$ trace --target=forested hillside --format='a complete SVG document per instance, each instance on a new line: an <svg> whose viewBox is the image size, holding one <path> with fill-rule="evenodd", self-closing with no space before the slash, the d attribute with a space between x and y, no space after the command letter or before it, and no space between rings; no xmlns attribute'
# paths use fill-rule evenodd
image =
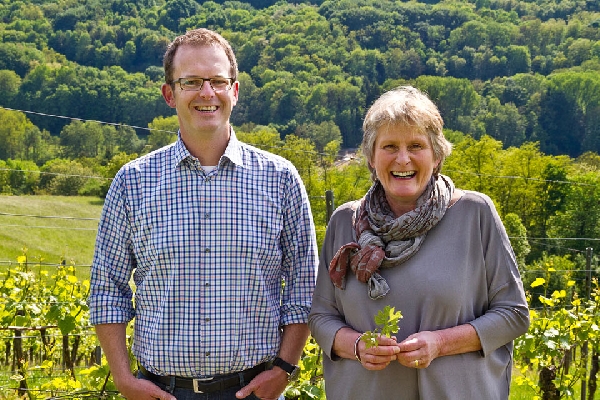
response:
<svg viewBox="0 0 600 400"><path fill-rule="evenodd" d="M290 134L313 140L321 151L330 140L342 140L342 147L355 147L360 141L362 116L372 101L386 89L408 82L428 92L441 108L447 128L479 138L486 134L502 142L505 148L538 141L544 154L578 156L589 151L600 153L600 2L596 0L444 0L408 1L386 0L334 0L293 3L266 0L221 2L186 0L0 0L0 123L0 159L30 160L39 166L56 157L111 157L119 152L139 153L168 142L177 126L160 95L162 55L168 42L189 28L206 27L217 30L230 40L239 59L241 94L232 118L235 125L251 132L256 126L268 126L283 137ZM109 122L118 126L118 135L99 128L84 131L69 118Z"/></svg>

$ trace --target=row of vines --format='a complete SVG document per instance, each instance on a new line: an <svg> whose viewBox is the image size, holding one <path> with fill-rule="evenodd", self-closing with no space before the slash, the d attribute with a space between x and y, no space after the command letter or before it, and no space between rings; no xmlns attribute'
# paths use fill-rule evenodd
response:
<svg viewBox="0 0 600 400"><path fill-rule="evenodd" d="M0 400L17 399L121 399L113 385L106 362L103 358L88 318L86 301L90 282L85 278L89 270L64 263L57 265L44 264L41 260L30 262L25 252L14 264L0 268ZM539 276L527 282L532 320L529 332L515 341L515 374L513 386L525 386L540 399L559 399L574 398L574 392L593 400L596 390L596 375L599 368L598 355L600 351L600 288L594 268L587 270L585 286L577 285L574 277L582 271L558 270L551 260L543 265ZM324 399L320 349L311 338L306 344L301 362L302 372L301 378L286 390L286 399Z"/></svg>

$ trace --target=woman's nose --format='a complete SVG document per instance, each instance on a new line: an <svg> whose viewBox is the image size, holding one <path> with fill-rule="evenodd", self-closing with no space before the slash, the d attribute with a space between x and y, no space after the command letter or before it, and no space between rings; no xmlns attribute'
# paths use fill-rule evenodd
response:
<svg viewBox="0 0 600 400"><path fill-rule="evenodd" d="M395 158L396 163L403 165L407 164L410 162L410 158L409 153L406 149L399 149L396 155L396 160Z"/></svg>

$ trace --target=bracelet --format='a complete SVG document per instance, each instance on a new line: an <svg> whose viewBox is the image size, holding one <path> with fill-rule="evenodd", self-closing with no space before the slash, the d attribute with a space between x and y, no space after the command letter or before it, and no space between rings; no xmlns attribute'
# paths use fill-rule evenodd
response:
<svg viewBox="0 0 600 400"><path fill-rule="evenodd" d="M360 341L365 334L366 333L362 333L355 341L354 346L354 353L355 357L358 362L362 363L361 359L358 353L358 346Z"/></svg>

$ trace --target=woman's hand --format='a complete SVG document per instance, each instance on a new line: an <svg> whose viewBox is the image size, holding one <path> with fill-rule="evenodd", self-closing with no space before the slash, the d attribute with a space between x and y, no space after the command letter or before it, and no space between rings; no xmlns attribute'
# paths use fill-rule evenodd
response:
<svg viewBox="0 0 600 400"><path fill-rule="evenodd" d="M406 367L415 368L427 368L433 360L439 356L442 344L442 338L438 333L429 331L423 331L411 335L405 340L398 344L399 353L397 355L398 362Z"/></svg>
<svg viewBox="0 0 600 400"><path fill-rule="evenodd" d="M359 340L357 344L357 355L363 367L369 370L382 370L391 362L396 359L399 349L398 344L394 338L390 338L383 336L378 336L378 345L373 347L367 348L365 342Z"/></svg>
<svg viewBox="0 0 600 400"><path fill-rule="evenodd" d="M467 323L462 325L435 331L424 331L413 334L397 345L400 351L397 355L398 360L403 366L414 368L427 368L433 360L438 357L465 353L482 350L481 342L478 335L473 326Z"/></svg>

